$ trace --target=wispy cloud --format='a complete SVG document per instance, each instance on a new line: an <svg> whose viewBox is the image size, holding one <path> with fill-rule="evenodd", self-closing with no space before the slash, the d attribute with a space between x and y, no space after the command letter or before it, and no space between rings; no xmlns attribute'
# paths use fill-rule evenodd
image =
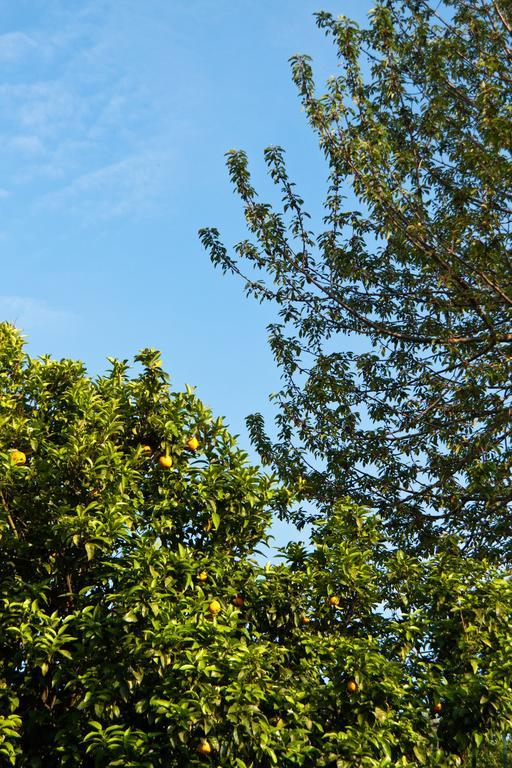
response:
<svg viewBox="0 0 512 768"><path fill-rule="evenodd" d="M6 144L16 153L20 153L23 155L32 157L44 153L45 149L43 142L39 136L31 134L20 134L8 137L8 136L3 137Z"/></svg>
<svg viewBox="0 0 512 768"><path fill-rule="evenodd" d="M29 55L42 52L40 47L36 41L24 33L15 30L15 32L5 33L0 36L0 62L4 63L17 63L24 59Z"/></svg>
<svg viewBox="0 0 512 768"><path fill-rule="evenodd" d="M0 104L4 119L20 132L28 133L39 140L64 136L83 128L85 115L87 107L86 102L65 83L58 80L28 83L16 83L0 85Z"/></svg>
<svg viewBox="0 0 512 768"><path fill-rule="evenodd" d="M0 86L0 118L3 128L0 137L0 165L3 169L3 184L14 198L19 191L32 212L70 213L85 223L160 210L180 155L168 149L176 133L187 134L178 104L177 87L181 81L175 78L173 89L163 98L159 83L153 83L140 68L140 62L153 54L149 41L157 34L168 34L156 22L154 15L141 14L138 4L128 0L122 14L113 0L91 0L77 14L69 13L66 3L56 0L52 3L53 23L58 19L58 27L45 26L45 22L33 28L30 35L18 30L0 36L0 61L11 63L12 78L7 77ZM36 67L26 62L35 55L40 57ZM151 27L140 30L134 24L135 19Z"/></svg>
<svg viewBox="0 0 512 768"><path fill-rule="evenodd" d="M64 324L69 324L77 320L77 316L70 311L57 309L50 306L44 301L32 297L0 295L0 319L8 321L17 326L27 330L37 329Z"/></svg>
<svg viewBox="0 0 512 768"><path fill-rule="evenodd" d="M98 219L106 220L126 215L135 216L153 209L158 205L158 198L163 195L172 160L170 152L153 150L138 153L78 176L65 186L44 196L38 203L38 207L45 210L65 210L69 213L79 214L82 219L88 222Z"/></svg>

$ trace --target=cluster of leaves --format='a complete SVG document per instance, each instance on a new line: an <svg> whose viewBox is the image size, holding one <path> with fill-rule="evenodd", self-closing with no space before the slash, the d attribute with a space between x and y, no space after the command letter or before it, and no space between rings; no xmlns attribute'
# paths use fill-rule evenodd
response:
<svg viewBox="0 0 512 768"><path fill-rule="evenodd" d="M50 766L160 768L203 765L261 768L273 766L365 766L460 765L468 751L511 722L512 700L504 675L512 663L511 625L512 586L498 568L464 559L451 539L428 561L390 550L373 515L348 502L338 503L329 520L314 527L311 545L288 544L279 565L260 564L255 547L264 542L271 515L294 497L252 466L226 430L191 392L172 393L156 352L148 349L136 356L141 372L130 375L126 362L112 361L109 373L92 381L79 363L26 357L18 332L3 323L0 338L0 763L25 768ZM159 465L161 455L173 458L170 468ZM189 436L198 437L198 449L188 448Z"/></svg>
<svg viewBox="0 0 512 768"><path fill-rule="evenodd" d="M481 749L478 755L477 762L478 768L508 768L512 759L512 746L510 743L510 737L504 734L499 738L492 740Z"/></svg>
<svg viewBox="0 0 512 768"><path fill-rule="evenodd" d="M243 205L251 238L236 245L235 256L228 255L216 229L201 230L202 240L216 264L243 277L248 294L277 303L281 320L270 327L270 342L284 381L278 396L277 440L273 445L258 414L248 420L259 454L289 483L305 478L305 496L325 510L345 495L378 511L397 544L431 552L440 531L457 533L468 551L499 559L510 558L512 435L512 264L511 260L512 174L512 18L509 5L496 0L468 1L380 0L371 12L369 27L360 28L348 18L317 13L318 26L333 39L340 70L328 80L326 93L317 94L309 56L293 56L291 69L306 113L330 168L323 223L313 232L305 204L289 177L282 148L271 147L264 153L270 176L282 195L282 207L261 202L252 186L245 152L228 152L228 168Z"/></svg>

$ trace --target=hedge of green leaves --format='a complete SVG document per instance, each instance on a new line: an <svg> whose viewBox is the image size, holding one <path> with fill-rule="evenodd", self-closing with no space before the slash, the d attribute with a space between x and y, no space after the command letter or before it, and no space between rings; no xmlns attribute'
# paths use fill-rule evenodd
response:
<svg viewBox="0 0 512 768"><path fill-rule="evenodd" d="M498 569L464 559L452 538L431 560L422 561L389 549L376 519L348 502L337 505L328 521L314 528L311 545L289 544L275 565L263 565L254 552L265 541L272 514L293 501L293 493L251 466L229 432L191 392L173 393L155 350L141 351L131 375L126 362L112 360L108 374L92 380L79 362L26 357L19 332L7 324L0 325L0 764L18 766L127 766L151 768L203 765L263 768L270 766L327 766L458 765L470 750L510 723L511 699L508 681L512 660L510 633L511 586ZM170 469L160 466L161 456L172 458ZM199 444L195 450L186 444L195 435Z"/></svg>

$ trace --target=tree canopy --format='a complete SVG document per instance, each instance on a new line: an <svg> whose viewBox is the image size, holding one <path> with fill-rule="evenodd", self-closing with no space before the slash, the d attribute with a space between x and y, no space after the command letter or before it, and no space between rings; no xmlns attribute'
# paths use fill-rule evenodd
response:
<svg viewBox="0 0 512 768"><path fill-rule="evenodd" d="M230 175L243 204L250 236L228 253L214 227L200 232L215 264L242 276L247 292L279 306L279 320L270 326L270 342L284 382L277 396L277 438L270 437L258 413L247 421L262 459L275 467L283 480L303 483L303 495L324 511L345 495L380 512L396 545L415 551L431 552L441 534L456 533L468 553L511 559L512 316L511 216L512 212L512 18L509 5L498 0L427 2L423 0L380 0L371 11L369 25L363 29L349 19L318 12L317 25L332 39L340 66L323 93L316 90L310 57L298 54L291 59L293 79L328 166L323 222L311 223L303 197L289 178L283 149L270 146L264 153L269 172L282 197L282 206L260 201L252 184L245 152L232 150L227 156Z"/></svg>
<svg viewBox="0 0 512 768"><path fill-rule="evenodd" d="M112 360L108 373L93 380L78 361L28 358L17 330L3 323L0 332L0 762L22 768L54 766L160 768L205 765L259 768L274 766L359 766L460 765L470 751L508 727L512 714L512 698L504 671L512 666L511 626L512 586L500 568L464 557L455 541L447 537L434 558L422 559L391 549L374 514L346 500L335 505L329 518L314 527L310 545L289 544L274 565L265 564L256 549L265 543L271 515L293 501L292 492L252 466L225 427L191 392L172 392L157 351L148 349L137 355L132 372L126 361Z"/></svg>

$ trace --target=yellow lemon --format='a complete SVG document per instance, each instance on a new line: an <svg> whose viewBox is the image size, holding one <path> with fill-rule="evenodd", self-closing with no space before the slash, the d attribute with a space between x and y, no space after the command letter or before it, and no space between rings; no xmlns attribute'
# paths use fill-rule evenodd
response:
<svg viewBox="0 0 512 768"><path fill-rule="evenodd" d="M15 450L13 451L12 451L10 456L11 460L12 463L18 465L22 465L26 463L26 454L23 452L19 450Z"/></svg>
<svg viewBox="0 0 512 768"><path fill-rule="evenodd" d="M201 739L201 740L197 748L197 752L200 754L210 754L212 750L211 744L205 739Z"/></svg>
<svg viewBox="0 0 512 768"><path fill-rule="evenodd" d="M221 607L220 602L214 599L210 603L208 607L209 612L214 616L218 615L221 611Z"/></svg>

